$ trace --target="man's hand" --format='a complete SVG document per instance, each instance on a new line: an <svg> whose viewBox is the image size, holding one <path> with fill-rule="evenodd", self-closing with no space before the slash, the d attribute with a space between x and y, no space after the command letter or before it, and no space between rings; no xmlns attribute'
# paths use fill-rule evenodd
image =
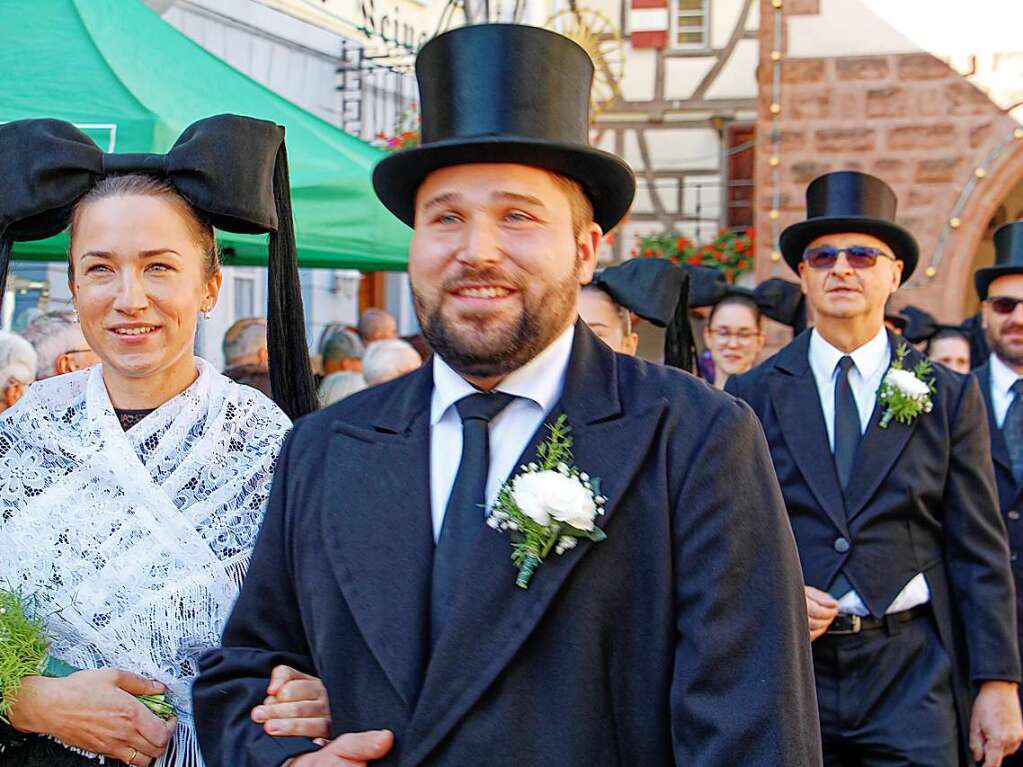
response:
<svg viewBox="0 0 1023 767"><path fill-rule="evenodd" d="M838 614L838 602L825 592L809 586L804 586L805 592L811 642L820 637L827 629Z"/></svg>
<svg viewBox="0 0 1023 767"><path fill-rule="evenodd" d="M394 734L387 730L380 730L345 734L326 744L319 751L308 753L287 762L281 767L368 767L369 762L383 758L393 747Z"/></svg>
<svg viewBox="0 0 1023 767"><path fill-rule="evenodd" d="M974 760L983 763L984 767L1000 767L1004 757L1015 752L1023 741L1023 722L1019 701L1017 684L1003 681L989 681L983 683L973 705L970 728L970 746Z"/></svg>
<svg viewBox="0 0 1023 767"><path fill-rule="evenodd" d="M326 689L320 679L303 673L283 664L273 669L267 691L267 696L262 705L255 707L251 713L252 721L263 724L265 733L275 736L295 736L326 739L330 737L330 712Z"/></svg>

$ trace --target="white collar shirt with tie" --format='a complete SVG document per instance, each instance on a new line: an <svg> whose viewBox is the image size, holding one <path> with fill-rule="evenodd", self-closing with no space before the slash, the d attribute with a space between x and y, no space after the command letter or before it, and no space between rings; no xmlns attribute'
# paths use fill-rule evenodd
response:
<svg viewBox="0 0 1023 767"><path fill-rule="evenodd" d="M516 467L517 460L547 416L561 398L571 355L575 332L574 323L544 350L525 365L507 376L494 390L517 397L489 423L490 465L486 487L486 503L488 508L492 505L501 486ZM460 400L479 391L454 371L438 354L433 356L433 390L431 402L430 466L432 522L435 542L439 538L449 497L457 474L462 452L462 423L454 404Z"/></svg>
<svg viewBox="0 0 1023 767"><path fill-rule="evenodd" d="M862 434L866 432L876 405L877 391L891 362L891 348L887 330L883 325L879 332L866 343L847 354L826 341L816 328L812 330L809 347L809 362L817 387L828 436L830 449L834 450L835 412L835 395L838 362L845 356L850 356L854 363L848 374L850 384L857 407ZM929 587L922 572L910 581L887 609L887 613L900 612L930 601ZM844 614L867 616L869 612L857 593L851 590L839 600L839 611ZM857 462L863 461L862 456L857 456Z"/></svg>
<svg viewBox="0 0 1023 767"><path fill-rule="evenodd" d="M1010 406L1015 396L1012 388L1016 382L1021 377L1005 364L996 354L990 354L991 388L990 392L991 396L993 413L998 429L1002 428Z"/></svg>

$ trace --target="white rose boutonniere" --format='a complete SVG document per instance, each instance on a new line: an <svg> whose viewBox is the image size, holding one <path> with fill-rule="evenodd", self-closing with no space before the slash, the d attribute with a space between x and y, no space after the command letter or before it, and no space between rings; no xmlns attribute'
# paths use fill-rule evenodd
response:
<svg viewBox="0 0 1023 767"><path fill-rule="evenodd" d="M896 352L896 358L882 381L878 394L879 399L884 409L879 426L886 429L893 420L908 426L923 413L930 413L932 409L932 395L934 391L933 368L930 362L924 360L918 363L912 371L904 369L904 360L910 351L904 343Z"/></svg>
<svg viewBox="0 0 1023 767"><path fill-rule="evenodd" d="M519 473L502 486L487 522L490 527L501 532L508 532L513 536L512 559L519 571L516 584L526 590L535 571L552 550L559 555L576 546L578 537L600 542L607 537L595 523L596 517L602 514L606 499L599 494L599 482L571 465L571 438L565 415L548 427L552 435L538 448L538 461L522 466Z"/></svg>

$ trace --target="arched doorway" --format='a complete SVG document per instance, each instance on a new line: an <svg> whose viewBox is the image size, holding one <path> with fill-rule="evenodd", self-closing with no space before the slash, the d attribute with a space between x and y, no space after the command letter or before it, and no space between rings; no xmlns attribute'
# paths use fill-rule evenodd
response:
<svg viewBox="0 0 1023 767"><path fill-rule="evenodd" d="M945 287L945 305L961 307L961 317L972 316L979 308L973 285L973 273L978 268L991 265L994 259L992 236L995 229L1005 222L1023 218L1023 140L1015 140L1006 148L1003 155L978 187L966 205L960 217L962 224L954 236L949 267L949 279Z"/></svg>

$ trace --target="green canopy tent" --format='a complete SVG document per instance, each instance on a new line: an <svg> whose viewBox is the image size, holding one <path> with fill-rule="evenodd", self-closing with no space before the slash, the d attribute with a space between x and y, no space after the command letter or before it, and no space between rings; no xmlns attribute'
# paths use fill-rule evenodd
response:
<svg viewBox="0 0 1023 767"><path fill-rule="evenodd" d="M410 231L388 213L377 200L371 186L371 172L382 152L293 104L224 63L170 26L138 0L1 0L0 29L7 31L0 51L0 122L36 117L54 117L72 122L92 137L105 152L166 152L183 129L199 118L230 112L271 120L286 126L300 267L356 268L363 271L405 271ZM218 233L229 265L265 265L265 237ZM65 259L66 239L63 235L42 241L16 244L15 258L46 261Z"/></svg>

